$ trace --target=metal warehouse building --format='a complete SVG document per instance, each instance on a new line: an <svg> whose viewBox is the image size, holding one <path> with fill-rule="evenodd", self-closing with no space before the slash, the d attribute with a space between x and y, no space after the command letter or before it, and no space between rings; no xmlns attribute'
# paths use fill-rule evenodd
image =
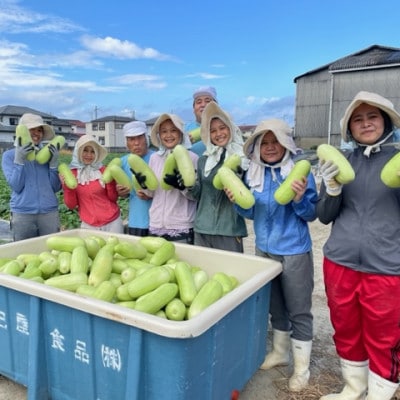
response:
<svg viewBox="0 0 400 400"><path fill-rule="evenodd" d="M392 101L396 109L400 111L400 49L385 46L373 45L363 50L340 59L336 61L296 77L294 80L296 87L295 132L297 144L305 149L315 146L321 143L329 143L336 146L340 145L340 127L339 122L346 108L352 99L358 91L364 90L378 93Z"/></svg>

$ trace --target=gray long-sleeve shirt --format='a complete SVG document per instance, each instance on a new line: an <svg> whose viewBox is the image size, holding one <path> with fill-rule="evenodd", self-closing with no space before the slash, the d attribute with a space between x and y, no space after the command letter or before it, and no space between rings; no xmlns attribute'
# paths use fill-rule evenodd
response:
<svg viewBox="0 0 400 400"><path fill-rule="evenodd" d="M363 148L357 148L346 156L354 169L356 177L354 181L343 186L341 195L333 197L327 195L323 184L322 184L317 207L317 215L321 222L325 224L332 222L331 233L323 248L325 257L337 263L358 271L388 275L400 275L400 188L392 189L384 185L380 178L381 170L385 164L397 151L393 146L382 146L381 151L376 153L372 153L369 158L362 154Z"/></svg>

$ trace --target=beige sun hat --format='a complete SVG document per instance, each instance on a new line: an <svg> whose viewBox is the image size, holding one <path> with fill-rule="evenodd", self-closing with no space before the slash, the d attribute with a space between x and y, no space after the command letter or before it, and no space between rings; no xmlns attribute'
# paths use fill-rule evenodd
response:
<svg viewBox="0 0 400 400"><path fill-rule="evenodd" d="M380 109L388 114L394 126L400 127L400 114L395 110L392 102L380 95L375 93L364 91L359 91L356 95L351 102L347 108L342 119L340 121L342 139L346 141L348 140L348 124L352 114L357 107L364 103L374 106Z"/></svg>
<svg viewBox="0 0 400 400"><path fill-rule="evenodd" d="M80 137L76 143L75 147L77 156L79 161L83 160L82 159L82 156L83 150L85 146L92 146L95 152L96 156L94 163L99 163L103 161L107 155L108 154L107 149L100 144L96 139L96 138L90 135L84 135Z"/></svg>
<svg viewBox="0 0 400 400"><path fill-rule="evenodd" d="M160 125L167 120L171 120L175 126L182 134L183 137L184 133L184 122L182 121L180 117L174 114L165 113L159 116L151 130L151 141L154 146L158 148L159 148L161 144L159 136L159 133Z"/></svg>
<svg viewBox="0 0 400 400"><path fill-rule="evenodd" d="M203 143L207 144L209 140L209 135L210 127L212 119L217 118L221 119L230 129L232 136L235 131L235 127L232 123L230 116L215 102L211 100L206 106L203 111L201 119L201 125L200 132Z"/></svg>
<svg viewBox="0 0 400 400"><path fill-rule="evenodd" d="M29 129L37 128L38 127L42 126L44 131L43 138L42 140L47 141L53 139L55 135L53 128L49 125L44 122L41 116L34 114L30 113L26 113L21 116L21 117L19 121L19 124L24 125Z"/></svg>
<svg viewBox="0 0 400 400"><path fill-rule="evenodd" d="M297 148L294 141L292 137L292 129L285 121L278 119L268 119L260 122L255 129L252 135L245 141L243 149L246 156L247 156L249 159L254 150L255 144L258 138L262 137L267 131L272 131L280 144L294 154L298 153L297 152Z"/></svg>

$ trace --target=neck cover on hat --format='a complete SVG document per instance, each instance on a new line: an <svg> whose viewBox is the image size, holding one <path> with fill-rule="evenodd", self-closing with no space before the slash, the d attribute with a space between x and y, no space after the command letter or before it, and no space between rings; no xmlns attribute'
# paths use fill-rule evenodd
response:
<svg viewBox="0 0 400 400"><path fill-rule="evenodd" d="M226 119L221 115L217 115L210 118L210 123L213 118L218 118L222 120L230 129L231 135L229 142L225 148L217 146L210 142L209 127L208 128L208 133L206 143L206 150L204 154L207 156L205 167L204 176L207 177L213 168L218 164L223 154L225 159L234 154L238 154L241 158L241 167L244 171L248 169L249 164L249 160L245 156L243 152L243 141L242 134L239 128L233 125L230 121L226 121Z"/></svg>
<svg viewBox="0 0 400 400"><path fill-rule="evenodd" d="M287 148L281 161L277 163L273 164L269 164L262 161L260 155L261 140L257 140L257 142L251 155L251 161L246 175L248 184L251 192L255 191L259 192L263 191L264 184L265 168L270 168L272 176L273 181L277 180L275 169L280 168L281 177L284 179L288 176L294 165L294 162L291 157L291 153Z"/></svg>
<svg viewBox="0 0 400 400"><path fill-rule="evenodd" d="M98 161L99 155L97 149L93 146L95 153L95 158L92 163L87 165L82 162L82 155L83 149L88 143L83 143L75 147L70 166L70 168L77 168L77 179L78 183L82 185L86 185L92 181L99 180L102 187L106 187L102 179L102 174L100 170L102 163Z"/></svg>

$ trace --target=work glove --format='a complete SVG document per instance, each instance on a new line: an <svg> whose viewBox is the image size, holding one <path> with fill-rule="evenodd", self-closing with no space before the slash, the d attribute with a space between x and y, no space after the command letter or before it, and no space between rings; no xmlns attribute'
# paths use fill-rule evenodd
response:
<svg viewBox="0 0 400 400"><path fill-rule="evenodd" d="M139 172L135 172L131 167L130 169L131 171L134 176L135 176L136 180L142 189L147 189L147 187L145 183L146 179L146 176L143 174Z"/></svg>
<svg viewBox="0 0 400 400"><path fill-rule="evenodd" d="M343 185L336 181L335 178L338 174L339 170L338 166L331 161L327 161L320 164L320 172L324 183L326 188L326 193L331 196L337 196L341 193Z"/></svg>
<svg viewBox="0 0 400 400"><path fill-rule="evenodd" d="M24 163L29 153L34 150L33 144L29 143L23 146L21 144L21 138L19 138L18 141L15 151L14 163L21 165L24 165Z"/></svg>
<svg viewBox="0 0 400 400"><path fill-rule="evenodd" d="M57 147L52 144L49 144L48 148L50 153L51 153L51 157L49 163L49 167L52 169L56 169L58 166L59 150L57 145Z"/></svg>
<svg viewBox="0 0 400 400"><path fill-rule="evenodd" d="M241 178L243 177L244 172L243 168L239 165L238 165L234 172L235 172L238 177Z"/></svg>
<svg viewBox="0 0 400 400"><path fill-rule="evenodd" d="M186 188L184 184L183 179L181 175L177 169L174 169L174 174L166 174L164 178L164 182L169 185L179 190L183 190Z"/></svg>

